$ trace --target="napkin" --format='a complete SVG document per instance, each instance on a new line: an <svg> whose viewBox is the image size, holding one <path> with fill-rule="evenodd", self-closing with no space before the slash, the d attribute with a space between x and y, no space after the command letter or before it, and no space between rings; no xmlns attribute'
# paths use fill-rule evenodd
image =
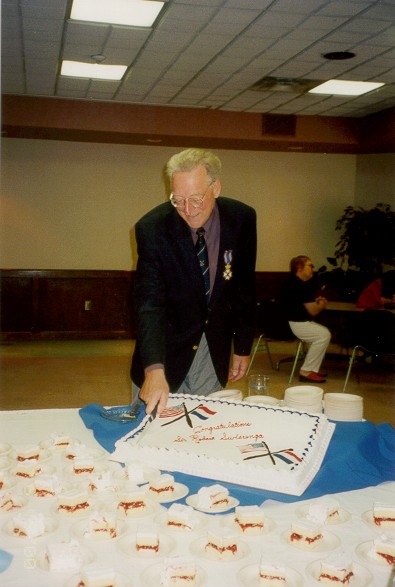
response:
<svg viewBox="0 0 395 587"><path fill-rule="evenodd" d="M87 428L92 430L95 438L108 452L113 452L115 446L115 442L117 441L137 426L145 415L145 408L144 403L140 405L136 413L136 419L129 422L118 422L106 419L100 415L106 409L98 404L89 404L79 410L79 414L84 423ZM133 406L125 406L125 411L132 409Z"/></svg>
<svg viewBox="0 0 395 587"><path fill-rule="evenodd" d="M0 550L0 572L4 572L9 566L10 565L13 558L13 555L3 550Z"/></svg>

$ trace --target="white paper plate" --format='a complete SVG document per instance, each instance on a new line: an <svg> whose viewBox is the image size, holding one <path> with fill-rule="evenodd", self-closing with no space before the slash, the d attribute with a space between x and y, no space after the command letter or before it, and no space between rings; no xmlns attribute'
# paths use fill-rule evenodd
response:
<svg viewBox="0 0 395 587"><path fill-rule="evenodd" d="M166 513L161 513L153 520L157 523L162 527L166 529L166 531L178 533L182 533L184 532L188 533L200 531L202 529L207 525L208 521L208 517L204 514L198 511L194 511L194 522L195 524L192 530L185 528L174 526L168 526L167 523L168 518Z"/></svg>
<svg viewBox="0 0 395 587"><path fill-rule="evenodd" d="M5 456L7 454L12 450L12 446L10 444L6 443L0 443L0 454L1 456Z"/></svg>
<svg viewBox="0 0 395 587"><path fill-rule="evenodd" d="M10 514L15 514L27 505L28 501L27 497L17 494L11 494L10 496L15 506L8 510L3 508L0 508L0 513L1 515Z"/></svg>
<svg viewBox="0 0 395 587"><path fill-rule="evenodd" d="M130 509L126 511L122 508L118 508L118 502L113 503L113 508L118 512L120 516L130 518L141 518L149 516L156 513L160 506L159 502L150 501L145 499L146 504L146 508L140 508Z"/></svg>
<svg viewBox="0 0 395 587"><path fill-rule="evenodd" d="M251 564L239 570L237 574L240 583L246 587L259 587L260 583L259 578L259 564ZM301 587L304 582L303 578L299 573L292 569L285 567L286 577L286 587Z"/></svg>
<svg viewBox="0 0 395 587"><path fill-rule="evenodd" d="M132 480L129 482L139 485L146 483L160 475L160 470L152 467L148 467L142 466L143 479L144 478L143 482L138 483ZM118 479L124 482L129 481L126 468L122 468L114 473L114 478Z"/></svg>
<svg viewBox="0 0 395 587"><path fill-rule="evenodd" d="M54 495L49 494L41 495L36 494L35 485L30 479L30 483L26 483L23 488L23 493L27 496L36 498L40 500L45 499L55 499L65 491L70 490L72 487L71 483L64 483L60 480L59 482L61 486L60 490Z"/></svg>
<svg viewBox="0 0 395 587"><path fill-rule="evenodd" d="M84 547L80 545L79 550L82 556L82 560L81 564L75 566L65 571L55 570L49 568L49 564L46 555L46 549L44 548L38 551L36 558L36 564L38 568L44 571L58 574L65 573L74 573L80 570L84 566L91 563L95 560L96 556L93 552Z"/></svg>
<svg viewBox="0 0 395 587"><path fill-rule="evenodd" d="M141 575L141 580L145 587L160 587L160 577L163 566L162 564L158 564L150 566L143 571ZM200 566L196 566L196 577L194 587L202 587L206 583L207 579L207 574Z"/></svg>
<svg viewBox="0 0 395 587"><path fill-rule="evenodd" d="M349 587L366 587L372 580L372 576L370 572L364 567L353 562L354 571L354 575L349 583ZM306 570L307 574L311 576L319 584L321 584L318 579L320 573L321 565L321 561L318 560L313 562L307 566Z"/></svg>
<svg viewBox="0 0 395 587"><path fill-rule="evenodd" d="M11 467L15 465L15 463L6 456L0 456L0 470L2 471L6 471L10 469Z"/></svg>
<svg viewBox="0 0 395 587"><path fill-rule="evenodd" d="M68 438L68 444L63 446L57 446L52 443L54 442L52 438L47 438L49 439L44 440L39 443L39 446L44 449L50 450L56 453L61 453L68 449L70 445L72 445L79 442L79 440L74 438Z"/></svg>
<svg viewBox="0 0 395 587"><path fill-rule="evenodd" d="M269 406L279 406L281 401L281 400L277 398L272 396L260 395L250 395L245 397L243 401L245 402Z"/></svg>
<svg viewBox="0 0 395 587"><path fill-rule="evenodd" d="M48 535L52 533L58 528L58 524L57 520L52 517L46 516L44 518L44 524L45 530L44 534L40 536L34 537L34 540L45 539ZM12 518L3 526L3 531L9 536L11 536L19 540L29 540L27 541L33 540L33 538L24 536L20 536L14 533L15 524Z"/></svg>
<svg viewBox="0 0 395 587"><path fill-rule="evenodd" d="M54 466L44 464L43 466L39 463L38 463L40 467L40 472L36 475L33 477L24 477L17 474L17 467L14 467L10 472L18 481L25 482L31 482L31 480L39 475L44 474L49 475L54 474L56 470Z"/></svg>
<svg viewBox="0 0 395 587"><path fill-rule="evenodd" d="M190 550L192 554L198 557L207 561L225 563L230 563L234 562L239 561L246 557L249 552L249 549L246 543L239 541L237 545L238 547L237 552L231 557L233 558L228 557L222 558L210 549L209 551L206 551L207 537L203 537L196 540L190 544Z"/></svg>
<svg viewBox="0 0 395 587"><path fill-rule="evenodd" d="M131 582L129 578L125 575L120 573L116 573L116 587L131 587ZM65 583L64 587L80 587L81 582L82 578L81 577L81 572L69 578Z"/></svg>
<svg viewBox="0 0 395 587"><path fill-rule="evenodd" d="M387 563L383 557L373 558L369 553L373 546L373 541L363 543L359 544L356 548L356 552L361 559L367 564L372 564L377 565L382 568L392 568L391 564Z"/></svg>
<svg viewBox="0 0 395 587"><path fill-rule="evenodd" d="M71 530L74 535L80 539L83 539L93 543L104 542L115 540L121 536L125 533L126 527L125 523L119 520L116 521L116 536L112 536L105 532L98 532L93 535L88 534L84 533L88 526L89 522L89 518L85 518L82 520L80 520L71 527Z"/></svg>
<svg viewBox="0 0 395 587"><path fill-rule="evenodd" d="M74 519L78 519L82 517L85 517L97 507L97 502L89 496L87 500L89 504L89 507L83 509L79 509L74 512L63 509L59 509L59 503L52 505L52 512L60 516L64 519L66 518L71 520Z"/></svg>
<svg viewBox="0 0 395 587"><path fill-rule="evenodd" d="M351 519L351 514L343 508L339 507L338 510L339 514L337 517L333 517L324 522L324 525L335 525L342 524L346 522ZM309 520L308 515L309 506L305 505L298 509L296 513L301 518Z"/></svg>
<svg viewBox="0 0 395 587"><path fill-rule="evenodd" d="M184 497L189 493L189 488L185 485L180 483L174 482L174 490L173 495L166 497L161 496L156 494L155 492L151 491L147 488L147 492L151 499L160 503L169 503L180 499Z"/></svg>
<svg viewBox="0 0 395 587"><path fill-rule="evenodd" d="M387 533L391 533L395 532L395 523L392 527L386 526L382 526L375 524L373 514L373 510L368 510L361 515L362 520L371 527L375 528L378 532Z"/></svg>
<svg viewBox="0 0 395 587"><path fill-rule="evenodd" d="M101 461L95 461L94 459L93 464L94 468L92 472L87 471L87 472L76 473L74 470L74 466L73 464L65 466L65 473L74 481L80 479L86 480L87 476L92 475L101 474L109 470L107 464Z"/></svg>
<svg viewBox="0 0 395 587"><path fill-rule="evenodd" d="M21 461L17 461L17 450L12 450L9 454L8 452L8 457L14 460L14 465L16 461L17 462L39 462L41 463L47 461L52 458L52 455L50 451L39 447L38 456L39 454L38 459L25 459Z"/></svg>
<svg viewBox="0 0 395 587"><path fill-rule="evenodd" d="M234 400L242 400L243 396L243 394L241 390L231 389L223 389L212 393L207 396L216 399L229 400L233 401Z"/></svg>
<svg viewBox="0 0 395 587"><path fill-rule="evenodd" d="M282 540L288 544L303 551L307 553L310 552L325 552L332 551L340 545L340 539L335 535L331 533L324 531L322 533L324 539L314 547L309 547L305 545L304 541L290 541L290 530L286 530L281 536Z"/></svg>
<svg viewBox="0 0 395 587"><path fill-rule="evenodd" d="M239 504L239 500L233 497L228 496L229 504L220 504L217 506L209 509L198 507L198 494L194 494L186 497L186 503L191 506L195 509L204 513L209 513L213 514L218 513L223 513L228 511L234 508Z"/></svg>
<svg viewBox="0 0 395 587"><path fill-rule="evenodd" d="M124 555L141 559L154 559L159 557L168 556L175 546L175 541L169 536L165 534L159 533L159 547L158 552L151 550L144 550L136 551L136 535L127 535L123 537L117 542L117 546Z"/></svg>
<svg viewBox="0 0 395 587"><path fill-rule="evenodd" d="M262 531L259 533L253 534L255 533L243 532L243 531L238 523L234 520L234 514L228 514L230 515L223 516L221 520L222 524L230 528L239 532L243 537L250 538L258 538L263 535L272 532L276 527L275 522L271 519L265 516L264 519L264 525Z"/></svg>
<svg viewBox="0 0 395 587"><path fill-rule="evenodd" d="M81 453L80 458L90 458L94 460L100 460L107 456L108 452L107 454L104 450L98 448L94 448L86 447L86 450L84 450L83 455ZM73 443L67 447L63 455L65 459L71 462L76 458L73 452Z"/></svg>

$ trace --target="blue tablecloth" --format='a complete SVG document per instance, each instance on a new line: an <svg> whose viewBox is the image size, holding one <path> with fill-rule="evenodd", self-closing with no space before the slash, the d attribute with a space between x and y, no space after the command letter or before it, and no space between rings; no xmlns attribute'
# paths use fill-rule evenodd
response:
<svg viewBox="0 0 395 587"><path fill-rule="evenodd" d="M268 499L272 499L284 502L291 502L319 497L328 494L359 489L380 484L385 481L395 481L395 429L389 424L385 423L378 425L366 422L336 422L336 427L320 470L302 496L294 496L252 488L250 487L221 482L242 505L259 504ZM92 430L97 441L109 452L113 452L115 443L135 427L146 414L143 403L137 413L137 419L131 423L120 423L105 419L100 414L104 407L97 404L91 404L78 411L86 427ZM192 495L202 486L211 485L214 481L174 472L175 480L188 486Z"/></svg>

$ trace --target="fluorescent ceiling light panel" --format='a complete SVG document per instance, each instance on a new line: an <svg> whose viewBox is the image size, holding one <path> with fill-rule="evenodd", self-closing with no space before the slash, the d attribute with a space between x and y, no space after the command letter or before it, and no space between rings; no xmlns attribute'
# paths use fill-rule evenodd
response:
<svg viewBox="0 0 395 587"><path fill-rule="evenodd" d="M150 27L156 19L164 4L164 2L153 0L74 0L71 12L71 19L85 21L131 26Z"/></svg>
<svg viewBox="0 0 395 587"><path fill-rule="evenodd" d="M62 63L61 72L62 76L76 77L107 80L121 80L128 66L120 65L106 65L94 63L88 63L64 60Z"/></svg>
<svg viewBox="0 0 395 587"><path fill-rule="evenodd" d="M384 85L384 83L338 80L329 80L310 90L309 93L318 94L340 95L345 96L358 96L372 91Z"/></svg>

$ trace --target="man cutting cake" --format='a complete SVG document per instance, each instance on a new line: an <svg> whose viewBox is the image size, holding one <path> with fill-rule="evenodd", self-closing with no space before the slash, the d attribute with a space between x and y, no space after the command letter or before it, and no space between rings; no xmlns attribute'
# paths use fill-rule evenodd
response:
<svg viewBox="0 0 395 587"><path fill-rule="evenodd" d="M157 407L159 412L165 407L170 392L182 392L203 395L217 391L226 385L228 380L235 382L245 376L254 335L255 301L256 216L254 209L238 201L220 196L221 188L220 174L221 162L214 153L200 149L187 149L173 156L167 163L166 172L170 181L171 193L169 201L158 206L141 218L136 225L136 236L138 256L134 293L137 335L131 370L133 385L133 400L138 396L146 403L146 412L151 413Z"/></svg>

